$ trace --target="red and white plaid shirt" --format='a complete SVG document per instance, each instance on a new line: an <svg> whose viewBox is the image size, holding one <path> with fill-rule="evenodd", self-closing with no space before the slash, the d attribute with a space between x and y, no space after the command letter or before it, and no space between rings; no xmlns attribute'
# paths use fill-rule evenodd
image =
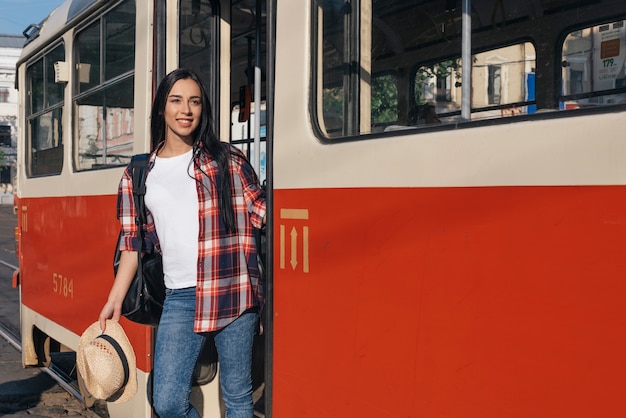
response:
<svg viewBox="0 0 626 418"><path fill-rule="evenodd" d="M237 230L234 234L227 231L220 217L216 186L219 182L216 162L205 153L200 151L200 168L194 166L194 176L199 183L197 188L199 205L199 234L197 272L195 332L209 332L221 329L233 321L246 310L256 307L263 308L264 295L258 263L253 228L262 228L266 209L265 194L253 169L241 151L230 145L224 144L231 152L230 164L233 188L233 203ZM132 192L132 172L129 164L119 184L117 209L122 231L119 246L120 251L138 251L137 228L135 221L136 212ZM155 248L160 251L157 233L152 216L148 210L144 249L149 252ZM153 166L156 156L154 151L150 157L149 171Z"/></svg>

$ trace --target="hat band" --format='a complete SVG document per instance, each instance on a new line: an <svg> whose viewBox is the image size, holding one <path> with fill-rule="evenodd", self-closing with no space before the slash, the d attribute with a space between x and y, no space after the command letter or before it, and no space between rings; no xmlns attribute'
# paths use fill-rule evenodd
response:
<svg viewBox="0 0 626 418"><path fill-rule="evenodd" d="M105 334L100 335L96 338L102 338L111 344L116 351L122 363L124 374L124 378L123 383L120 389L124 388L128 382L129 378L129 367L128 363L127 358L122 348L116 340L110 336Z"/></svg>

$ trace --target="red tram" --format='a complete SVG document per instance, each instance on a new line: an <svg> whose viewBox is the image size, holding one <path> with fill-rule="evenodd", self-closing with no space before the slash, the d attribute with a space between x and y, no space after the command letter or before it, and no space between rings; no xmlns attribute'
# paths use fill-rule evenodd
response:
<svg viewBox="0 0 626 418"><path fill-rule="evenodd" d="M626 3L622 0L548 0L523 2L510 0L299 0L66 0L40 25L29 27L17 78L20 100L17 195L23 358L25 366L44 365L56 351L75 351L81 332L96 319L113 280L112 259L118 228L115 213L117 183L132 154L149 150L149 111L155 86L172 68L189 67L200 73L209 87L220 137L244 148L267 185L269 198L266 331L259 356L262 360L256 385L257 417L613 417L625 415L626 281ZM154 329L122 321L137 355L140 391L129 403L109 406L112 417L151 417L148 394ZM207 418L221 413L214 358L198 369L211 371L194 390L194 402Z"/></svg>

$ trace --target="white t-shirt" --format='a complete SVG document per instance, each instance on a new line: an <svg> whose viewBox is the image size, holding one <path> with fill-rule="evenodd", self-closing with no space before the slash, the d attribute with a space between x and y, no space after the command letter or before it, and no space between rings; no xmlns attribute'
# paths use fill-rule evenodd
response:
<svg viewBox="0 0 626 418"><path fill-rule="evenodd" d="M153 216L163 256L163 267L166 287L173 289L195 287L197 280L197 269L199 222L199 208L196 182L193 177L192 150L186 153L178 156L167 158L156 157L155 163L146 180L146 189L145 204Z"/></svg>

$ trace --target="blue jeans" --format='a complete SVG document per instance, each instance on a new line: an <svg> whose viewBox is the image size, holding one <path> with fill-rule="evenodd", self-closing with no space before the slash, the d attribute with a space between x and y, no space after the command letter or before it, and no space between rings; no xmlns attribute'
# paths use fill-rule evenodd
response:
<svg viewBox="0 0 626 418"><path fill-rule="evenodd" d="M193 331L195 315L195 288L167 289L163 312L157 332L153 376L153 406L158 415L162 418L191 417L195 418L200 416L189 402L195 366L206 340L208 334L198 334ZM220 383L226 408L226 418L253 418L251 365L253 339L259 315L255 312L246 312L226 327L213 334L219 358Z"/></svg>

